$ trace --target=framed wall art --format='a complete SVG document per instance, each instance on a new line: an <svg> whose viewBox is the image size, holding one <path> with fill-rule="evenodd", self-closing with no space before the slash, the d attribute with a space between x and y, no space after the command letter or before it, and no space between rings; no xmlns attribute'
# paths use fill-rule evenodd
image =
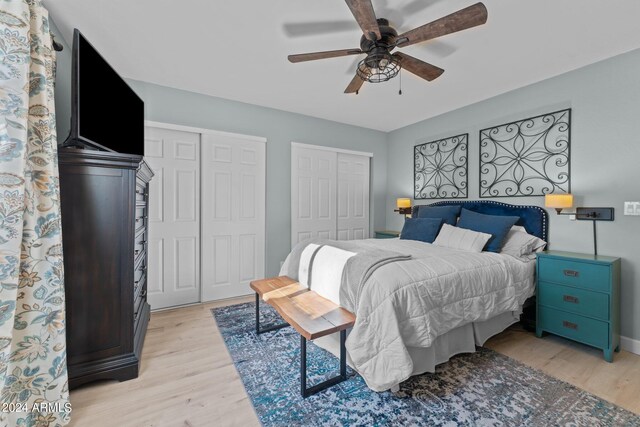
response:
<svg viewBox="0 0 640 427"><path fill-rule="evenodd" d="M468 134L462 134L456 136L420 144L414 147L414 199L441 199L466 198L468 187Z"/></svg>
<svg viewBox="0 0 640 427"><path fill-rule="evenodd" d="M540 196L552 193L570 193L570 143L571 109L565 109L481 130L479 134L480 165L479 194L481 198Z"/></svg>

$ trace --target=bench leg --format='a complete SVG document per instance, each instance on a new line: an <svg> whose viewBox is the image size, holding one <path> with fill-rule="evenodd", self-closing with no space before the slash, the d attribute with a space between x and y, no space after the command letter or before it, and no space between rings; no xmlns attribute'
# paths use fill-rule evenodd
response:
<svg viewBox="0 0 640 427"><path fill-rule="evenodd" d="M260 324L259 316L260 310L260 298L257 292L255 295L255 303L256 325L256 334L260 334L280 329L291 325L287 324L289 323L284 323L270 326L261 329Z"/></svg>
<svg viewBox="0 0 640 427"><path fill-rule="evenodd" d="M304 399L305 398L324 390L332 386L347 380L346 365L346 349L345 345L346 337L346 330L342 330L340 333L340 375L332 378L308 388L307 387L307 363L306 359L307 351L307 340L304 336L300 335L301 367L300 365L301 385L301 393Z"/></svg>

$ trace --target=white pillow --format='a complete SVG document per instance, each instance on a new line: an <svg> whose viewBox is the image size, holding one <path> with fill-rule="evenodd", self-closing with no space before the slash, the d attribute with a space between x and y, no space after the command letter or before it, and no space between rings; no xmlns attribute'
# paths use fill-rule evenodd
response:
<svg viewBox="0 0 640 427"><path fill-rule="evenodd" d="M506 236L500 253L507 254L520 258L541 250L546 246L546 242L538 237L528 234L524 228L519 226L513 226Z"/></svg>
<svg viewBox="0 0 640 427"><path fill-rule="evenodd" d="M474 252L481 252L492 235L452 226L448 224L443 224L441 230L432 245Z"/></svg>

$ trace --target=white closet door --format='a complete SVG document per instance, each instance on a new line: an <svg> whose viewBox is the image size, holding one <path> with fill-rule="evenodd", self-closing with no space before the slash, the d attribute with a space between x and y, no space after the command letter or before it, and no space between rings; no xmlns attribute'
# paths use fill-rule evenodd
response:
<svg viewBox="0 0 640 427"><path fill-rule="evenodd" d="M337 182L337 240L345 240L364 239L369 238L369 204L370 158L366 156L341 153L337 153L337 171L338 175Z"/></svg>
<svg viewBox="0 0 640 427"><path fill-rule="evenodd" d="M148 301L153 309L198 302L200 298L200 176L200 135L196 133L145 127L145 159L156 174L150 182L149 231Z"/></svg>
<svg viewBox="0 0 640 427"><path fill-rule="evenodd" d="M250 294L249 282L264 277L265 265L265 143L233 136L213 134L202 134L202 143L202 295L203 301L221 299Z"/></svg>
<svg viewBox="0 0 640 427"><path fill-rule="evenodd" d="M337 221L336 212L337 152L321 150L292 145L291 186L292 231L291 238L292 247L302 240L313 238L319 238L336 239Z"/></svg>

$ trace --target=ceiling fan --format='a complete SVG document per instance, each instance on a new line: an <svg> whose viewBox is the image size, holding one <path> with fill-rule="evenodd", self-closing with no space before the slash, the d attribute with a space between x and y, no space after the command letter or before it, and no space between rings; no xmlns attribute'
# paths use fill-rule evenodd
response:
<svg viewBox="0 0 640 427"><path fill-rule="evenodd" d="M363 32L360 42L360 48L328 51L289 55L288 60L293 63L353 55L367 54L366 58L359 62L356 70L356 74L344 92L357 94L365 81L376 83L387 81L397 75L402 68L428 81L432 81L441 75L445 70L400 52L391 53L396 48L401 48L467 29L484 24L487 20L487 9L483 3L477 3L473 5L399 35L386 18L377 18L370 0L345 0Z"/></svg>

